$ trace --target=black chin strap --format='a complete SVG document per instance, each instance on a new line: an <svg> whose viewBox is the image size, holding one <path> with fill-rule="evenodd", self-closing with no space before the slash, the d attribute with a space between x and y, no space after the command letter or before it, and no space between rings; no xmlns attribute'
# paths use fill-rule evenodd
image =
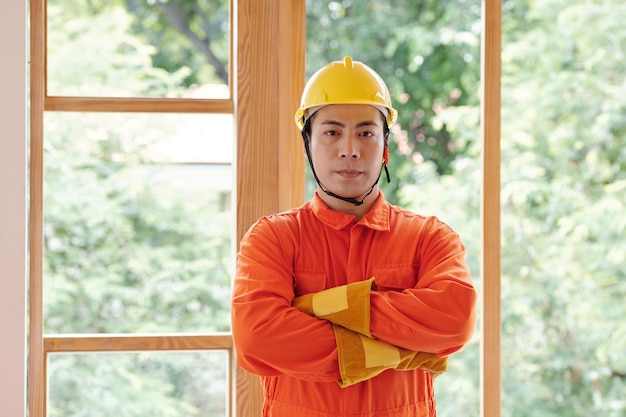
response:
<svg viewBox="0 0 626 417"><path fill-rule="evenodd" d="M378 177L370 189L360 201L354 198L341 196L336 194L331 191L326 189L321 183L316 173L312 159L310 149L308 132L310 131L310 127L309 118L306 122L301 132L304 142L305 149L311 170L315 180L318 185L323 192L330 196L343 201L351 203L355 206L359 206L363 204L365 199L373 192L374 187L378 184L383 168L384 168L386 175L387 183L390 183L390 175L387 166L383 161ZM388 130L385 130L385 142L387 141L388 135ZM388 146L386 142L384 146Z"/></svg>

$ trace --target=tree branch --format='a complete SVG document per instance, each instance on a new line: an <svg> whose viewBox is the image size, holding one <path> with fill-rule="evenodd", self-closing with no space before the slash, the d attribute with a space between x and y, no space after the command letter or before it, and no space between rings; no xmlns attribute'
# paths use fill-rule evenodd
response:
<svg viewBox="0 0 626 417"><path fill-rule="evenodd" d="M207 30L205 37L201 38L190 28L188 21L184 13L181 2L177 0L171 0L165 3L159 2L156 4L159 9L174 28L191 40L194 45L207 59L210 64L214 67L216 75L228 85L229 78L226 70L209 47L210 43L210 37Z"/></svg>

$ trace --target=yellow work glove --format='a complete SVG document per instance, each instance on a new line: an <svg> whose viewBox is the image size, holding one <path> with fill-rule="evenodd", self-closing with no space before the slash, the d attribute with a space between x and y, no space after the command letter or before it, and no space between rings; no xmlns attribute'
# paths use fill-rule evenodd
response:
<svg viewBox="0 0 626 417"><path fill-rule="evenodd" d="M372 337L370 330L370 294L374 281L374 277L368 280L356 282L345 285L332 288L315 293L307 294L294 298L292 305L301 311L312 316L327 320L333 323L369 337Z"/></svg>
<svg viewBox="0 0 626 417"><path fill-rule="evenodd" d="M337 325L333 325L338 349L338 358L341 380L337 382L343 388L369 379L388 369L394 369L400 371L421 368L436 376L444 372L447 366L447 358L438 356L432 353L415 352L400 348L380 340L369 338Z"/></svg>
<svg viewBox="0 0 626 417"><path fill-rule="evenodd" d="M447 370L447 357L440 357L433 353L425 352L415 352L399 348L398 349L403 352L401 354L402 360L394 369L401 371L404 370L414 370L412 369L420 368L431 373L434 378Z"/></svg>

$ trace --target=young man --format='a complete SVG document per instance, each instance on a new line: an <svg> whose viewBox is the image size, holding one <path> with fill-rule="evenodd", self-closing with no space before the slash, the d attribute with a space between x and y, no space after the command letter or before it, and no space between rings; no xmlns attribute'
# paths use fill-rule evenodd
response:
<svg viewBox="0 0 626 417"><path fill-rule="evenodd" d="M264 392L263 417L310 417L367 416L419 417L436 415L433 378L446 370L447 357L465 346L474 330L476 293L464 260L465 249L455 231L434 217L423 217L387 203L377 183L383 169L387 173L389 128L397 119L387 87L379 75L366 65L347 57L322 68L306 84L300 108L296 111L296 123L302 131L303 146L318 185L312 200L293 210L258 219L241 241L232 301L232 329L239 367L261 376Z"/></svg>

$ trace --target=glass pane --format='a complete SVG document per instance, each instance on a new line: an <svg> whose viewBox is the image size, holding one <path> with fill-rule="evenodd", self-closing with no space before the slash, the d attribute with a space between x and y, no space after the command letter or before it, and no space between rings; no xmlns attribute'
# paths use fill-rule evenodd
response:
<svg viewBox="0 0 626 417"><path fill-rule="evenodd" d="M503 416L601 416L620 417L626 415L626 173L626 59L626 2L572 0L568 1L536 1L505 7L503 36L502 113L502 263L503 375Z"/></svg>
<svg viewBox="0 0 626 417"><path fill-rule="evenodd" d="M216 98L228 98L230 39L228 0L171 1L133 0L118 2L75 0L49 0L47 10L47 94L53 96L153 97Z"/></svg>
<svg viewBox="0 0 626 417"><path fill-rule="evenodd" d="M44 230L45 238L44 275L44 326L47 333L114 333L192 331L230 331L229 307L231 266L231 230L233 215L230 204L232 188L232 115L50 113L45 116Z"/></svg>
<svg viewBox="0 0 626 417"><path fill-rule="evenodd" d="M399 122L392 127L389 165L391 183L387 184L383 173L380 183L386 199L421 215L435 215L454 228L460 235L468 250L467 259L475 284L479 287L480 231L480 138L479 113L481 2L477 0L457 0L449 2L381 1L355 1L307 0L307 76L329 62L347 55L370 66L380 74L390 89L393 103L399 114ZM475 331L473 339L465 349L450 358L448 371L435 380L438 416L479 415L479 332ZM316 182L311 179L307 184L308 196L312 194Z"/></svg>
<svg viewBox="0 0 626 417"><path fill-rule="evenodd" d="M229 354L224 351L204 352L163 352L76 354L50 354L48 361L48 417L187 417L191 416L214 417L227 417L229 405Z"/></svg>

